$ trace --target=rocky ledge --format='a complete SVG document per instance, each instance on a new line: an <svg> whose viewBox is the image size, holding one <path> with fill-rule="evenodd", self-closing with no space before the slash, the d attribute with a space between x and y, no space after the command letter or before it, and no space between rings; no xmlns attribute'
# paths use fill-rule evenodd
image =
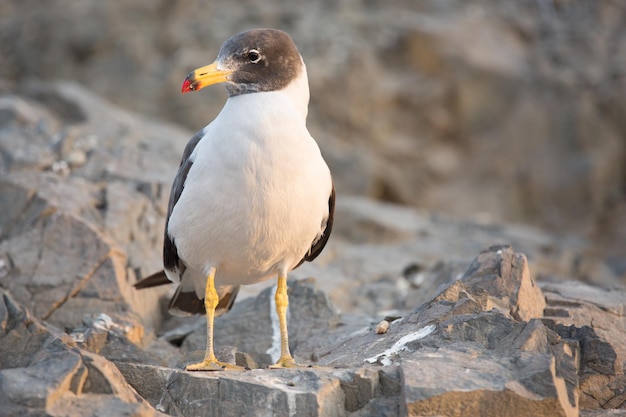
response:
<svg viewBox="0 0 626 417"><path fill-rule="evenodd" d="M336 312L324 293L315 289L312 280L295 281L290 284L292 343L296 357L312 366L298 369L272 370L258 368L271 360L273 332L270 288L236 305L232 312L218 320L217 341L238 346L218 349L222 359L246 366L251 370L204 373L183 372L182 367L202 353L202 324L179 326L142 348L133 324L121 323L103 313L69 335L36 318L3 289L0 310L0 398L3 415L101 415L98 410L107 410L108 415L238 416L246 415L301 416L468 416L562 416L593 415L626 415L626 410L599 412L600 408L623 408L626 400L624 366L626 351L626 328L624 324L625 292L603 290L576 282L544 284L541 289L530 276L526 257L507 246L497 246L480 253L461 278L443 287L434 298L401 317L384 320L376 324L361 317L345 318ZM178 348L165 340L183 342Z"/></svg>
<svg viewBox="0 0 626 417"><path fill-rule="evenodd" d="M315 263L304 266L291 274L289 319L291 348L298 361L312 366L293 370L266 370L276 350L271 288L244 291L232 311L216 320L216 340L221 358L251 369L243 372L190 373L181 369L203 353L205 333L204 318L174 319L163 313L169 289L134 291L132 283L158 267L167 190L189 133L170 126L148 121L114 107L73 84L33 84L18 94L0 96L0 397L0 416L203 415L345 416L462 415L501 416L626 416L626 318L626 293L600 267L588 275L596 285L569 280L585 258L581 239L550 235L524 226L485 224L449 218L345 195L338 199L336 229L327 249Z"/></svg>

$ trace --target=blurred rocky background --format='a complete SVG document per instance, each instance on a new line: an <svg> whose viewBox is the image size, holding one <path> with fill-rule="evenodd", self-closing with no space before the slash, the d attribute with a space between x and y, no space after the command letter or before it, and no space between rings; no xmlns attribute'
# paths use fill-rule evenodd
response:
<svg viewBox="0 0 626 417"><path fill-rule="evenodd" d="M0 416L11 415L118 415L241 415L256 409L283 415L458 415L460 402L477 415L506 415L499 404L534 415L620 416L626 403L624 343L626 284L626 7L621 1L531 1L265 2L3 0L0 9ZM204 344L204 319L174 320L162 308L171 289L135 291L131 284L160 267L163 223L169 188L187 139L218 113L227 95L220 86L182 97L178 91L188 71L211 62L223 41L237 31L264 26L282 28L293 36L307 64L311 88L309 127L332 168L338 192L336 224L330 243L319 259L294 271L291 292L292 351L300 359L323 367L289 373L256 370L238 375L191 375L177 369ZM257 288L243 291L233 311L219 319L216 344L226 348L221 354L254 368L270 362L270 292Z"/></svg>
<svg viewBox="0 0 626 417"><path fill-rule="evenodd" d="M195 132L217 115L226 93L218 87L192 95L179 95L181 82L190 70L213 61L221 43L232 34L253 27L277 27L292 34L308 66L312 94L309 126L332 166L339 194L357 194L466 218L531 224L550 231L579 234L590 239L593 257L605 261L612 273L623 278L626 268L626 84L626 9L620 0L430 1L385 3L365 1L316 2L133 1L116 2L51 0L43 6L39 0L4 0L0 5L0 73L5 89L14 90L30 80L72 80L123 107L158 120L174 122Z"/></svg>

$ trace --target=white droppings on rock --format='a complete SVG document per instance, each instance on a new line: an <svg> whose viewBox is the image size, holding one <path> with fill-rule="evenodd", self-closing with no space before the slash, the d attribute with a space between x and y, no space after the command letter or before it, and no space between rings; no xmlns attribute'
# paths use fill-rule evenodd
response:
<svg viewBox="0 0 626 417"><path fill-rule="evenodd" d="M365 359L365 361L373 364L379 362L385 366L391 365L391 361L390 357L402 351L406 351L408 343L421 339L431 334L436 329L436 325L430 325L425 327L424 327L417 331L404 336L397 341L392 347L379 354L369 358Z"/></svg>

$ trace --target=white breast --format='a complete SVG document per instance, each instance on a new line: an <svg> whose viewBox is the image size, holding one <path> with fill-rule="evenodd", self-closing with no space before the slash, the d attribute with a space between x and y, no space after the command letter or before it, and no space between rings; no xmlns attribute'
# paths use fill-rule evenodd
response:
<svg viewBox="0 0 626 417"><path fill-rule="evenodd" d="M229 99L218 118L205 129L205 136L198 144L192 156L193 165L189 172L182 194L170 217L168 232L176 244L179 256L190 267L206 274L211 267L217 268L216 285L251 284L274 276L280 272L286 273L300 261L322 229L322 223L328 215L328 201L332 186L329 170L321 155L317 145L306 129L304 113L295 106L289 92L281 91L241 95Z"/></svg>

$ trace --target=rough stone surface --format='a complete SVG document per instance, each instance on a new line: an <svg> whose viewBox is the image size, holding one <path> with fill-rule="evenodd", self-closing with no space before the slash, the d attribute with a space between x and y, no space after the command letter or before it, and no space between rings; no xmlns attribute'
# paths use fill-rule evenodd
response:
<svg viewBox="0 0 626 417"><path fill-rule="evenodd" d="M597 409L592 410L585 410L581 411L580 416L583 417L622 417L626 416L626 409L620 410L613 409L609 410Z"/></svg>
<svg viewBox="0 0 626 417"><path fill-rule="evenodd" d="M360 328L337 326L338 316L325 301L317 314L293 323L298 329L323 326L326 335L308 343L327 347L308 359L315 367L301 370L269 371L261 369L238 373L194 374L152 365L125 363L120 368L128 381L158 409L173 415L235 415L257 410L257 416L273 410L273 415L373 415L435 415L458 416L471 412L477 415L494 416L520 415L575 416L579 414L579 399L588 395L584 382L591 368L597 375L613 376L618 374L616 355L605 355L616 348L608 340L620 340L626 329L608 339L600 339L589 326L570 325L555 329L552 321L532 307L527 312L518 306L532 306L531 300L549 311L539 289L527 273L524 256L513 252L510 247L497 246L484 251L476 258L462 278L443 288L433 299L392 323L386 334L377 334L372 322ZM271 334L251 330L270 327L270 317L241 328L254 310L269 310L270 291L265 290L256 299L241 303L230 313L235 327L249 339L244 348L252 357L264 354ZM305 304L319 298L308 281L291 284L291 306ZM624 387L616 381L604 389L618 399ZM606 305L607 310L618 309L620 297L617 293ZM292 347L297 357L302 348L296 336ZM242 401L231 398L233 390L241 393ZM188 336L183 345L195 343L195 336ZM319 316L332 318L322 325ZM520 291L527 284L534 291ZM577 307L572 301L563 308ZM598 301L593 293L586 298ZM181 400L182 391L187 395L186 401ZM519 267L511 268L515 259ZM494 279L503 284L495 287ZM524 320L521 316L537 316Z"/></svg>
<svg viewBox="0 0 626 417"><path fill-rule="evenodd" d="M103 315L87 317L68 335L40 322L4 292L0 318L3 328L0 376L0 398L10 414L43 410L52 415L88 415L87 404L97 404L125 415L254 415L369 416L435 415L460 416L469 413L487 416L527 415L544 416L578 416L580 408L621 407L624 389L622 353L626 327L603 333L585 318L623 321L623 291L612 291L610 297L602 297L603 290L579 284L559 283L544 284L547 302L527 270L526 257L501 244L481 252L458 279L442 287L429 301L391 321L387 333L376 333L375 322L362 315L338 314L325 293L315 289L313 280L290 282L290 321L293 353L314 367L291 370L254 369L240 372L193 373L180 370L194 349L203 349L202 319L178 332L171 329L162 336L175 333L183 348L170 347L171 358L154 353L164 351L161 339L150 339L133 320ZM271 362L271 349L276 337L271 315L272 289L265 289L255 298L245 299L219 321L215 338L220 346L232 343L238 347L217 349L222 360L238 363L248 354L262 365ZM178 365L172 368L172 358L178 358Z"/></svg>
<svg viewBox="0 0 626 417"><path fill-rule="evenodd" d="M135 292L131 286L140 271L151 271L159 262L163 204L170 179L158 167L159 162L169 167L176 164L176 137L183 144L187 135L171 127L155 125L153 129L132 128L142 122L109 105L77 86L62 84L54 86L32 85L30 99L4 97L3 106L8 115L0 127L0 148L5 156L1 161L0 198L0 285L8 290L37 317L63 328L71 328L79 324L84 314L121 313L132 311L150 325L160 315L149 300L153 296ZM67 146L88 147L86 164L68 173L55 171L55 164L63 160L62 149ZM169 139L158 141L159 136Z"/></svg>
<svg viewBox="0 0 626 417"><path fill-rule="evenodd" d="M576 282L544 284L543 289L547 302L544 322L564 339L577 341L580 381L580 402L582 408L626 408L626 334L624 330L626 326L626 297L623 291L616 289L602 289Z"/></svg>
<svg viewBox="0 0 626 417"><path fill-rule="evenodd" d="M471 354L463 354L441 350L434 354L427 354L415 360L404 361L401 365L404 379L404 399L407 415L425 415L463 416L468 415L493 416L543 415L548 416L570 416L579 415L574 404L568 404L563 381L557 377L553 362L549 356L530 358L516 358L516 364L499 364L491 360L484 360ZM456 381L450 386L451 379L456 374ZM538 392L537 385L544 389Z"/></svg>
<svg viewBox="0 0 626 417"><path fill-rule="evenodd" d="M100 403L115 415L153 416L162 415L149 406L147 401L138 395L128 384L116 366L103 357L83 349L69 336L41 322L18 304L5 290L0 290L0 320L2 327L0 334L1 359L0 366L0 416L31 415L68 415L95 416L102 415L97 407Z"/></svg>
<svg viewBox="0 0 626 417"><path fill-rule="evenodd" d="M526 321L541 317L544 311L545 303L542 292L530 277L527 260L523 254L514 254L510 247L502 247L493 247L476 258L462 279L466 285L484 290L488 295L493 304L498 305L510 306L510 314L517 320ZM496 255L494 258L493 251Z"/></svg>
<svg viewBox="0 0 626 417"><path fill-rule="evenodd" d="M275 288L268 288L260 293L257 298L249 298L235 305L232 311L226 316L217 317L215 324L215 338L223 345L237 346L240 351L248 353L262 367L270 365L276 361L280 355L280 341L278 331L278 320L273 303ZM331 333L333 329L346 330L346 327L356 327L348 320L342 320L324 292L315 291L312 279L288 282L290 303L288 320L290 332L290 344L294 355L308 362L316 362L319 355L324 354L318 349L331 345L335 336ZM198 320L198 328L184 340L181 347L183 352L204 351L206 343L206 320Z"/></svg>

